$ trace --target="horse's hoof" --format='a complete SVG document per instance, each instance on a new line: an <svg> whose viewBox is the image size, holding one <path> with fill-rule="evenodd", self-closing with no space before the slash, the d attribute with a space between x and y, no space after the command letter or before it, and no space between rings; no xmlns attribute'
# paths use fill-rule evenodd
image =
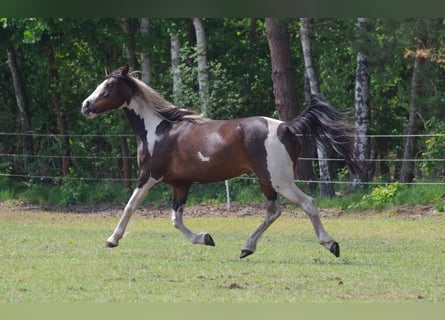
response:
<svg viewBox="0 0 445 320"><path fill-rule="evenodd" d="M111 248L117 247L119 245L109 242L110 241L106 241L104 245L104 247Z"/></svg>
<svg viewBox="0 0 445 320"><path fill-rule="evenodd" d="M336 242L335 242L331 245L330 250L330 252L336 256L337 257L341 256L340 255L340 247L338 243Z"/></svg>
<svg viewBox="0 0 445 320"><path fill-rule="evenodd" d="M254 253L252 252L254 251L248 250L243 249L241 250L240 259L242 259Z"/></svg>
<svg viewBox="0 0 445 320"><path fill-rule="evenodd" d="M215 246L215 244L212 238L209 234L205 234L204 239L204 244L210 246Z"/></svg>

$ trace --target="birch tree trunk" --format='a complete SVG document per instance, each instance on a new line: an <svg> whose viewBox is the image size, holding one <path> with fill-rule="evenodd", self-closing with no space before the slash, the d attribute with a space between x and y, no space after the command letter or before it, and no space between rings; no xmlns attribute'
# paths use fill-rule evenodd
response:
<svg viewBox="0 0 445 320"><path fill-rule="evenodd" d="M30 129L30 123L28 115L28 105L25 90L17 61L17 57L16 52L13 48L7 49L7 62L12 76L18 111L19 111L20 127L20 132L27 133ZM24 135L22 138L22 150L23 154L32 154L32 140L30 136ZM23 160L24 169L27 170L28 168L28 158L25 157Z"/></svg>
<svg viewBox="0 0 445 320"><path fill-rule="evenodd" d="M143 50L141 51L140 56L142 71L142 75L141 80L145 82L148 85L152 84L151 83L151 78L150 56L150 52L148 48L148 45L145 45ZM140 32L142 36L143 40L143 42L148 43L148 42L150 35L150 22L148 18L142 18L141 21L140 28Z"/></svg>
<svg viewBox="0 0 445 320"><path fill-rule="evenodd" d="M403 160L400 175L400 182L405 183L409 183L413 181L414 177L414 162L408 160L415 158L416 148L415 139L412 135L416 134L416 124L418 117L418 100L421 84L419 77L421 64L422 65L426 59L419 54L416 54L413 67L410 94L410 105L409 120L406 132L407 137L406 138L404 147ZM417 45L417 50L420 50L424 48L425 42L419 39Z"/></svg>
<svg viewBox="0 0 445 320"><path fill-rule="evenodd" d="M182 88L182 84L180 70L180 63L181 65L180 56L180 52L181 46L177 32L170 35L171 45L171 63L173 79L173 99L175 104L181 104Z"/></svg>
<svg viewBox="0 0 445 320"><path fill-rule="evenodd" d="M300 18L301 26L300 33L304 59L306 75L309 83L310 93L309 97L313 94L320 94L319 86L315 70L313 63L311 45L311 22L309 18ZM320 195L323 196L331 197L335 195L335 191L332 183L331 183L331 178L329 164L327 160L328 156L325 148L322 144L317 144L317 151L321 184L320 185ZM306 102L310 105L310 100Z"/></svg>
<svg viewBox="0 0 445 320"><path fill-rule="evenodd" d="M205 117L208 111L209 95L209 83L207 67L206 37L204 28L202 22L200 18L193 18L193 23L196 35L197 49L198 77L199 90L201 102L201 112Z"/></svg>
<svg viewBox="0 0 445 320"><path fill-rule="evenodd" d="M361 48L357 54L357 59L354 100L355 120L355 127L354 150L355 156L362 170L360 174L352 175L351 177L352 187L354 188L360 185L360 183L368 181L368 162L365 160L370 158L370 141L369 137L370 131L370 119L371 115L370 110L370 100L369 96L370 80L370 76L368 68L369 64L368 58L365 52L366 45L368 41L369 18L358 18L357 27L358 27L359 37L358 41L361 43Z"/></svg>
<svg viewBox="0 0 445 320"><path fill-rule="evenodd" d="M301 24L300 33L302 47L305 67L305 69L307 76L311 93L315 93L315 94L319 93L319 86L318 81L313 64L311 44L312 24L310 18L301 18L300 20Z"/></svg>

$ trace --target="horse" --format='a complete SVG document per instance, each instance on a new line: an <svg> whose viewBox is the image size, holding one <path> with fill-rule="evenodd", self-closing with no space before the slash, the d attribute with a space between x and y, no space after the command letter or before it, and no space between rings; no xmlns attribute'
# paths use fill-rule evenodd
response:
<svg viewBox="0 0 445 320"><path fill-rule="evenodd" d="M302 192L296 185L294 179L295 165L302 149L315 141L329 146L341 157L353 172L359 170L354 159L351 136L347 134L347 126L341 118L341 113L337 111L320 95L312 95L310 106L288 123L267 117L258 116L229 120L214 120L197 114L190 110L177 107L168 101L156 91L133 75L127 66L111 72L101 84L82 102L81 113L87 118L93 118L105 112L116 109L122 109L125 113L136 138L137 148L137 161L140 172L137 184L112 235L105 242L105 247L116 247L123 236L127 225L132 215L151 189L162 181L173 188L172 222L174 227L180 230L191 243L212 246L216 245L209 233L195 233L186 227L183 221L184 208L191 185L197 183L205 184L233 178L252 171L259 180L260 188L265 198L266 215L263 221L253 233L249 235L241 250L240 258L244 258L254 253L261 236L281 214L278 194L301 207L310 219L319 243L337 257L340 257L340 246L325 230L313 198Z"/></svg>

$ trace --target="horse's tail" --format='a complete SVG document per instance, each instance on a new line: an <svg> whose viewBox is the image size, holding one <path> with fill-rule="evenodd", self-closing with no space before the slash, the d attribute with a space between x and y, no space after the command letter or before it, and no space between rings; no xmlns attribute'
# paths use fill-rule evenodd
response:
<svg viewBox="0 0 445 320"><path fill-rule="evenodd" d="M310 143L314 137L316 142L332 148L346 163L354 174L358 174L361 169L355 160L353 148L353 140L352 135L348 134L348 127L341 119L341 113L334 109L334 107L327 102L325 98L317 94L311 94L311 105L296 117L286 124L289 130L296 135L301 137L305 143Z"/></svg>

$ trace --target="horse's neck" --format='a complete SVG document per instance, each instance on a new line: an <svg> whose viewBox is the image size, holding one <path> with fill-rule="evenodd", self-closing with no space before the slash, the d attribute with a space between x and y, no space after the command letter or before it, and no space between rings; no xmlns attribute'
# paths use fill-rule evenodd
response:
<svg viewBox="0 0 445 320"><path fill-rule="evenodd" d="M129 106L124 109L131 126L134 132L138 138L142 141L146 141L148 150L152 156L153 152L154 145L156 141L156 129L163 119L158 115L149 107L142 102L141 100L133 99Z"/></svg>

